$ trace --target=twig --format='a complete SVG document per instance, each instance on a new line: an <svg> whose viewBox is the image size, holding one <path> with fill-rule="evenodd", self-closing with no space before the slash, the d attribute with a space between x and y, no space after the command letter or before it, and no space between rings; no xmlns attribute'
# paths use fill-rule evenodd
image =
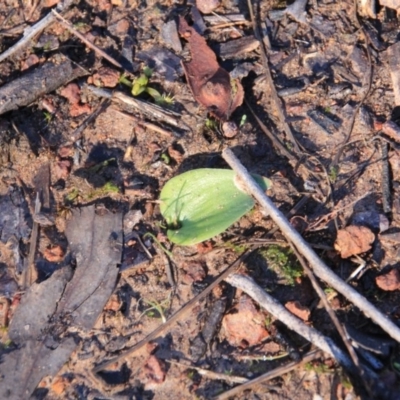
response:
<svg viewBox="0 0 400 400"><path fill-rule="evenodd" d="M137 351L150 341L165 332L169 327L187 314L196 304L198 302L205 298L212 290L228 276L239 267L242 261L246 259L249 254L245 252L232 264L225 269L209 286L191 300L173 315L171 317L166 323L161 325L135 345L120 355L102 363L93 369L93 372L96 373L102 370L116 362L127 357L127 356L131 355Z"/></svg>
<svg viewBox="0 0 400 400"><path fill-rule="evenodd" d="M109 61L110 63L119 68L124 69L122 65L112 57L110 56L105 52L96 46L87 39L79 32L66 20L56 11L53 8L52 12L62 25L66 28L73 34L77 37L89 47L102 57Z"/></svg>
<svg viewBox="0 0 400 400"><path fill-rule="evenodd" d="M34 261L36 250L37 245L39 228L39 224L33 219L33 223L30 241L29 253L26 261L23 275L21 280L22 284L21 285L23 289L27 289L31 286L33 282L33 278L35 274L34 267ZM35 203L34 214L40 214L41 205L39 193L37 191Z"/></svg>
<svg viewBox="0 0 400 400"><path fill-rule="evenodd" d="M222 154L225 160L237 174L248 191L260 204L273 220L280 228L285 237L295 245L297 249L309 263L316 275L344 296L355 305L393 338L400 343L400 328L393 323L390 319L383 314L363 296L337 276L317 255L299 233L295 230L284 216L276 207L266 194L264 193L238 159L234 155L230 149L225 149Z"/></svg>
<svg viewBox="0 0 400 400"><path fill-rule="evenodd" d="M347 133L343 142L340 146L332 163L331 168L337 168L344 149L346 146L352 134L357 114L370 92L372 84L372 60L368 42L367 36L363 28L358 19L357 10L357 0L354 0L354 18L357 25L359 29L362 33L364 38L367 55L368 61L368 81L366 90L360 101L357 105L353 114L350 121L349 126Z"/></svg>
<svg viewBox="0 0 400 400"><path fill-rule="evenodd" d="M154 124L144 121L144 120L132 115L112 107L112 111L125 116L131 119L136 123L147 129L151 130L160 134L167 137L172 137L174 136L171 132L164 129Z"/></svg>
<svg viewBox="0 0 400 400"><path fill-rule="evenodd" d="M249 381L248 379L243 377L223 374L197 367L192 365L188 365L171 360L166 360L168 363L179 366L189 369L195 370L201 375L209 379L220 380L225 381L232 384L233 383L241 384Z"/></svg>
<svg viewBox="0 0 400 400"><path fill-rule="evenodd" d="M246 390L250 389L255 386L263 383L269 380L273 379L289 372L301 365L311 361L320 356L321 356L321 351L317 350L313 350L308 353L304 355L301 361L292 362L286 365L279 367L256 378L232 389L227 391L220 395L215 397L214 400L226 400Z"/></svg>
<svg viewBox="0 0 400 400"><path fill-rule="evenodd" d="M112 92L112 91L88 85L86 85L85 88L95 95L100 97L104 97L113 100L111 101L121 102L133 108L139 112L146 115L151 118L154 118L168 124L180 129L187 130L191 129L181 121L175 117L180 115L169 110L165 110L158 106L126 95L120 92ZM174 132L173 134L180 137L180 135Z"/></svg>
<svg viewBox="0 0 400 400"><path fill-rule="evenodd" d="M81 138L84 131L90 123L96 119L100 114L102 112L108 107L109 103L108 99L103 99L94 111L81 123L79 127L75 129L73 133L70 136L67 142L67 144L74 143Z"/></svg>
<svg viewBox="0 0 400 400"><path fill-rule="evenodd" d="M266 54L263 43L255 18L252 5L251 0L247 0L250 15L253 26L253 29L255 37L260 43L261 56L265 71L265 75L267 80L267 84L269 88L271 94L272 100L275 105L276 109L279 119L279 121L286 135L288 140L290 140L294 148L296 153L300 153L300 149L298 144L289 125L286 120L282 106L281 100L279 98L276 91L274 84L269 66L267 54Z"/></svg>
<svg viewBox="0 0 400 400"><path fill-rule="evenodd" d="M0 55L0 63L12 55L26 46L29 42L32 39L49 25L55 20L55 15L51 12L44 17L44 18L34 25L26 29L25 29L23 37L14 45ZM58 4L57 8L58 12L62 12L68 9L74 0L64 0Z"/></svg>
<svg viewBox="0 0 400 400"><path fill-rule="evenodd" d="M243 291L259 304L263 308L282 322L290 329L302 336L317 347L332 357L343 366L350 371L354 371L354 367L352 362L344 352L328 337L326 337L314 328L308 326L302 321L291 313L287 309L253 281L253 279L247 276L236 274L232 274L224 280L236 288Z"/></svg>
<svg viewBox="0 0 400 400"><path fill-rule="evenodd" d="M382 201L383 209L385 213L389 213L391 210L391 202L390 179L389 165L388 154L388 145L385 141L381 141L380 146L381 146L382 164L382 178L381 182L382 192Z"/></svg>
<svg viewBox="0 0 400 400"><path fill-rule="evenodd" d="M331 307L324 292L320 286L314 275L304 259L294 246L290 243L292 249L296 255L304 270L311 282L314 289L320 298L330 318L341 337L343 342L345 345L354 364L357 368L360 376L363 378L364 376L364 372L361 367L358 357L354 349L348 339L345 331Z"/></svg>

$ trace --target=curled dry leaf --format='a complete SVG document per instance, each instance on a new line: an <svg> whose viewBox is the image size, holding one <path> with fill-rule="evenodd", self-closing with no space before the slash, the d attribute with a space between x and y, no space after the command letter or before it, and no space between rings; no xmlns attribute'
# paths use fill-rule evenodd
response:
<svg viewBox="0 0 400 400"><path fill-rule="evenodd" d="M337 251L339 251L342 258L347 258L351 256L363 253L371 249L372 244L375 238L375 236L371 230L368 227L351 225L347 227L338 231L336 240L334 246Z"/></svg>
<svg viewBox="0 0 400 400"><path fill-rule="evenodd" d="M183 62L183 67L187 81L197 102L206 107L208 111L223 122L227 121L234 110L242 104L244 95L243 88L238 79L232 79L227 71L220 67L217 61L215 53L208 47L205 39L189 26L185 19L181 17L179 24L179 32L189 43L191 54L191 62Z"/></svg>
<svg viewBox="0 0 400 400"><path fill-rule="evenodd" d="M222 324L227 340L231 345L236 346L244 347L257 345L265 338L269 337L269 333L265 328L265 318L263 314L256 309L251 299L246 296L242 296L236 309L234 312L227 315L223 318Z"/></svg>
<svg viewBox="0 0 400 400"><path fill-rule="evenodd" d="M400 271L397 269L393 269L391 270L385 274L376 277L376 283L379 288L386 291L392 291L400 289Z"/></svg>

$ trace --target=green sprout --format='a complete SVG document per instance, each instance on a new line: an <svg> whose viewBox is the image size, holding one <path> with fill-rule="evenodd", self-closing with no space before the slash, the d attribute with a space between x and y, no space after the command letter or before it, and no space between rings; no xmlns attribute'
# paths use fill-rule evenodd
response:
<svg viewBox="0 0 400 400"><path fill-rule="evenodd" d="M298 263L294 258L291 249L285 248L275 245L271 245L267 249L262 251L262 255L267 259L269 264L272 269L276 271L280 271L286 280L288 284L293 286L297 278L301 277L303 272L301 267Z"/></svg>
<svg viewBox="0 0 400 400"><path fill-rule="evenodd" d="M246 123L247 119L247 115L246 114L243 114L242 118L241 116L241 120L239 124L239 127L241 127Z"/></svg>
<svg viewBox="0 0 400 400"><path fill-rule="evenodd" d="M170 292L167 298L161 302L156 301L158 300L153 301L147 300L142 299L142 301L151 307L147 309L140 315L139 320L143 315L147 315L148 317L155 318L161 318L164 324L167 320L165 314L166 309L169 307L171 299L171 292Z"/></svg>
<svg viewBox="0 0 400 400"><path fill-rule="evenodd" d="M337 179L339 170L338 166L331 166L329 173L329 178L332 183L335 183Z"/></svg>
<svg viewBox="0 0 400 400"><path fill-rule="evenodd" d="M157 90L148 85L153 72L152 68L145 67L139 77L135 79L131 82L124 73L119 79L119 82L131 88L131 92L134 97L141 95L142 93L146 93L154 99L155 103L161 106L171 106L175 101L174 97L170 94L161 93Z"/></svg>
<svg viewBox="0 0 400 400"><path fill-rule="evenodd" d="M53 117L54 116L50 113L46 111L43 112L46 123L47 124L49 124L51 121Z"/></svg>

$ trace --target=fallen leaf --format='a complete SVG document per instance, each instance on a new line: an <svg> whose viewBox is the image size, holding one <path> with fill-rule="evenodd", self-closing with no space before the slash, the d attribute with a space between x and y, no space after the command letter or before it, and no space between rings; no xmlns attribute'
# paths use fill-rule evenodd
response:
<svg viewBox="0 0 400 400"><path fill-rule="evenodd" d="M192 262L185 264L183 267L184 273L185 271L184 280L188 283L199 282L203 280L206 276L207 274L203 264L199 262Z"/></svg>
<svg viewBox="0 0 400 400"><path fill-rule="evenodd" d="M220 0L196 0L196 5L199 11L205 14L208 14L215 10L220 4Z"/></svg>
<svg viewBox="0 0 400 400"><path fill-rule="evenodd" d="M309 309L305 306L301 305L299 301L290 301L285 304L286 309L287 309L293 314L299 318L304 321L308 321L311 313Z"/></svg>
<svg viewBox="0 0 400 400"><path fill-rule="evenodd" d="M194 97L198 103L206 107L208 111L223 122L227 121L234 110L242 104L244 95L243 88L238 79L232 79L227 71L219 66L215 53L208 46L205 39L196 32L194 28L189 26L185 19L181 17L179 24L179 32L189 43L191 54L191 61L183 63L185 75Z"/></svg>
<svg viewBox="0 0 400 400"><path fill-rule="evenodd" d="M363 253L371 249L373 241L375 240L375 236L371 230L368 227L351 225L347 227L338 231L336 241L335 240L334 248L339 251L342 258L347 258L351 256Z"/></svg>
<svg viewBox="0 0 400 400"><path fill-rule="evenodd" d="M233 346L238 346L244 348L256 345L269 336L268 331L264 328L265 317L261 312L256 309L251 299L246 296L242 296L239 301L238 305L234 312L226 315L223 319L222 324L228 342Z"/></svg>
<svg viewBox="0 0 400 400"><path fill-rule="evenodd" d="M106 67L102 67L91 78L91 82L96 86L101 87L107 87L111 88L116 86L117 85L119 81L120 73L117 71L111 68Z"/></svg>
<svg viewBox="0 0 400 400"><path fill-rule="evenodd" d="M392 291L400 289L400 272L399 270L394 268L385 274L376 277L376 282L377 286L383 290L388 291Z"/></svg>
<svg viewBox="0 0 400 400"><path fill-rule="evenodd" d="M72 118L73 117L79 116L83 114L88 114L91 112L91 108L89 104L81 104L77 103L72 105L71 106L69 111Z"/></svg>
<svg viewBox="0 0 400 400"><path fill-rule="evenodd" d="M79 103L80 99L80 90L79 86L75 83L70 83L61 90L60 94L68 100L70 104L74 104Z"/></svg>
<svg viewBox="0 0 400 400"><path fill-rule="evenodd" d="M160 383L164 382L166 374L165 364L156 357L157 356L151 355L147 361L147 362L144 368L147 378L153 382L154 383L160 384Z"/></svg>

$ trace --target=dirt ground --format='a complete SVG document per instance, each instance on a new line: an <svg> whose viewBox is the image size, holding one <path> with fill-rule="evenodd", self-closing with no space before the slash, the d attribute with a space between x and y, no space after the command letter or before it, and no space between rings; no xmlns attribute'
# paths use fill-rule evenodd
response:
<svg viewBox="0 0 400 400"><path fill-rule="evenodd" d="M7 356L24 346L9 337L8 328L28 289L22 278L31 259L37 287L68 266L78 265L65 229L78 211L95 204L97 214L122 215L123 247L118 278L95 325L83 332L65 317L63 340L74 335L75 347L59 370L43 376L31 398L52 399L212 399L244 381L240 377L250 380L295 361L314 347L254 302L245 293L224 282L150 342L96 374L92 367L123 354L198 295L246 249L252 252L241 264L239 272L252 277L261 287L312 328L317 329L346 351L343 341L283 235L259 205L217 236L194 246L176 246L168 239L159 201L160 191L171 178L197 168L229 168L220 153L229 146L249 171L269 178L273 183L267 195L330 268L400 328L400 211L400 126L400 80L396 66L399 20L395 10L378 1L373 8L348 0L295 1L300 11L289 1L253 1L255 30L246 0L197 1L199 10L216 3L212 12L199 12L194 1L150 0L73 0L61 13L66 22L56 19L33 35L19 50L1 59L23 36L24 30L42 20L58 4L57 0L3 0L0 5L0 222L0 365L7 363ZM348 372L328 355L319 352L313 360L230 397L240 399L400 399L400 355L398 343L345 297L321 282L331 308L345 327L362 365L373 373L379 387L368 388L360 374ZM236 108L228 98L228 110L222 117L214 104L205 104L192 85L193 74L187 72L190 61L199 60L202 69L214 65L205 55L214 51L218 65L231 74L227 82L242 82L245 100ZM179 34L183 17L197 33ZM227 120L236 123L237 131L226 131ZM32 241L35 228L38 232L37 247ZM216 103L224 95L215 88ZM0 372L0 385L9 378ZM38 221L38 214L52 222ZM93 252L101 251L93 240ZM40 211L34 209L40 197ZM51 64L51 70L39 72Z"/></svg>

